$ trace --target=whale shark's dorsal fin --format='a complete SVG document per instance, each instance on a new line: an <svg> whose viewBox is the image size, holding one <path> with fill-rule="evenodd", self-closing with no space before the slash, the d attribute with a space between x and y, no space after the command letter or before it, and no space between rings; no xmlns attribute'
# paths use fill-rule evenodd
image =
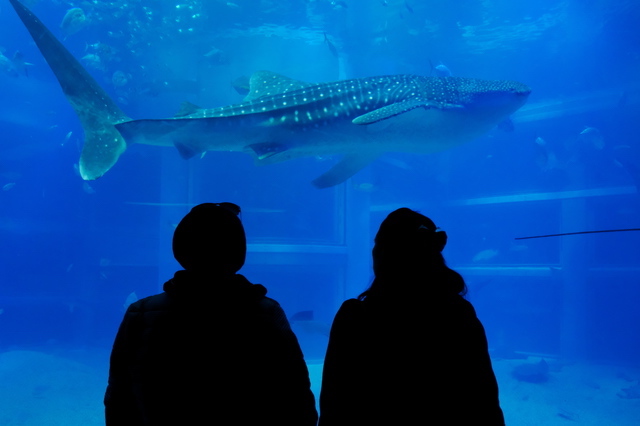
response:
<svg viewBox="0 0 640 426"><path fill-rule="evenodd" d="M249 82L249 92L244 99L245 102L252 101L267 96L281 94L315 85L317 83L310 83L297 80L269 71L262 70L253 73Z"/></svg>
<svg viewBox="0 0 640 426"><path fill-rule="evenodd" d="M185 101L181 104L180 109L174 116L175 118L180 117L184 117L190 115L199 111L203 109L202 108L190 102L186 101Z"/></svg>

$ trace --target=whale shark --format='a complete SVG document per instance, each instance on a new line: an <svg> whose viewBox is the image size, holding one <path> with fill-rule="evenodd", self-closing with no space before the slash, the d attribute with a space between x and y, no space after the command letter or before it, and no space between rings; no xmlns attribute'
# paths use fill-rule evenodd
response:
<svg viewBox="0 0 640 426"><path fill-rule="evenodd" d="M383 154L389 152L403 152L425 154L442 151L473 140L484 134L524 105L531 91L524 83L506 80L487 80L449 76L435 77L404 74L351 79L318 84L301 81L268 71L258 71L249 78L249 92L241 103L208 109L185 102L174 117L162 119L131 119L126 115L64 46L29 9L17 0L9 0L58 80L63 92L80 119L85 135L79 166L80 176L86 180L94 180L104 175L125 151L129 143L176 147L181 157L190 158L209 151L244 152L252 155L258 165L272 164L301 157L335 155L343 156L331 169L312 181L316 187L325 188L342 183Z"/></svg>

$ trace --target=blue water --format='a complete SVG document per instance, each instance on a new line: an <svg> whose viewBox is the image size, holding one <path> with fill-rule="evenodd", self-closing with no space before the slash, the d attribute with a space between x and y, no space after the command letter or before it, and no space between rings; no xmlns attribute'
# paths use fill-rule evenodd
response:
<svg viewBox="0 0 640 426"><path fill-rule="evenodd" d="M231 200L241 206L250 249L243 272L252 281L264 284L289 315L313 310L314 324L293 324L309 363L317 397L326 330L343 299L357 296L371 282L370 250L379 222L393 209L407 205L429 216L450 235L444 257L467 278L470 298L486 328L508 424L638 424L640 388L639 231L518 240L514 238L568 232L640 228L640 149L637 125L640 107L639 5L634 1L458 1L453 3L411 0L179 1L77 2L34 0L27 3L132 119L173 117L184 100L210 108L242 101L231 82L258 70L271 70L299 80L320 82L387 74L433 75L435 65L444 64L454 76L522 81L533 89L527 104L512 116L513 131L497 129L464 145L436 154L387 153L343 184L318 190L309 183L336 163L334 157L303 158L260 167L246 154L214 152L184 161L173 148L131 145L105 177L85 183L77 172L83 129L49 68L7 0L0 4L0 103L0 411L0 425L102 424L101 400L108 367L108 351L128 301L156 293L178 267L170 252L172 229L193 204ZM534 384L517 381L510 373L517 364L544 359L553 364L548 383ZM73 32L59 27L66 12L75 5L84 8L87 20ZM579 397L566 399L566 388ZM19 51L26 65L13 57Z"/></svg>

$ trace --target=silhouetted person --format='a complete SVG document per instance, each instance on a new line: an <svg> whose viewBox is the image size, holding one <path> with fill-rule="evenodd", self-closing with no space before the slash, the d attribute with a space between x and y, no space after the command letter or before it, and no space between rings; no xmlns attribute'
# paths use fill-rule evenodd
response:
<svg viewBox="0 0 640 426"><path fill-rule="evenodd" d="M244 265L246 250L245 233L239 216L240 208L232 203L205 203L194 207L177 226L173 238L173 254L183 268L164 284L164 292L135 302L128 308L116 337L111 356L108 387L105 396L106 426L149 425L173 425L180 426L203 425L272 425L311 426L316 424L317 416L307 368L298 342L280 305L274 300L265 296L267 290L261 284L252 284L243 276L235 273Z"/></svg>
<svg viewBox="0 0 640 426"><path fill-rule="evenodd" d="M320 426L350 425L449 425L456 426L477 425L486 426L503 425L504 421L498 398L498 388L489 356L485 332L471 304L463 298L466 288L463 278L456 272L447 267L441 252L447 242L447 235L425 216L405 207L391 213L382 223L376 236L373 251L374 280L369 288L356 299L347 300L342 304L333 322L324 365L320 403Z"/></svg>

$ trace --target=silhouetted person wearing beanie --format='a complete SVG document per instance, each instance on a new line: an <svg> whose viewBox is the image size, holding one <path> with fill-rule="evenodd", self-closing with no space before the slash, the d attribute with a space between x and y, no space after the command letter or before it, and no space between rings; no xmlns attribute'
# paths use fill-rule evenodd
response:
<svg viewBox="0 0 640 426"><path fill-rule="evenodd" d="M252 284L237 272L244 264L246 252L246 238L239 214L241 209L233 203L205 203L194 207L177 226L173 239L173 254L183 268L164 284L164 292L138 301L128 307L114 343L110 361L109 382L104 401L107 426L148 425L198 426L203 425L272 425L313 426L318 421L314 397L310 389L309 375L301 350L282 309L276 301L265 296L267 291L261 284Z"/></svg>
<svg viewBox="0 0 640 426"><path fill-rule="evenodd" d="M320 402L320 426L420 425L455 426L503 426L505 421L499 403L497 384L489 356L485 332L471 304L463 298L467 288L463 278L447 266L441 252L447 242L447 235L425 216L407 208L402 208L390 213L382 223L376 236L373 251L374 280L369 288L357 298L345 301L334 318L324 365Z"/></svg>

